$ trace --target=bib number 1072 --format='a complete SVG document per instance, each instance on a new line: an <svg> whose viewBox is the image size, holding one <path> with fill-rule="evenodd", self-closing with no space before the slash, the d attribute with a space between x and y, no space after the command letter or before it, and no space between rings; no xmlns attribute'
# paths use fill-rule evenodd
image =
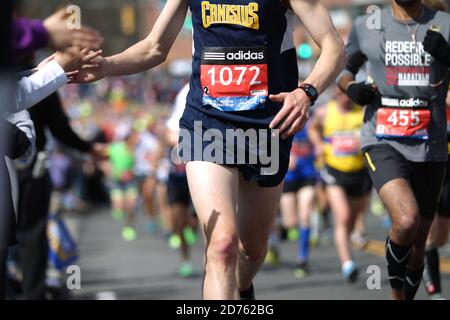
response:
<svg viewBox="0 0 450 320"><path fill-rule="evenodd" d="M261 75L261 70L259 66L214 66L209 69L207 73L210 78L210 83L213 87L218 84L225 86L229 86L233 84L240 86L245 81L243 80L249 79L249 85L258 85L262 83L259 79L260 73Z"/></svg>
<svg viewBox="0 0 450 320"><path fill-rule="evenodd" d="M265 47L251 47L247 48L235 47L217 47L209 48L207 47L203 49L200 67L200 79L203 92L203 105L215 108L222 111L243 111L256 109L265 107L268 97L268 67Z"/></svg>

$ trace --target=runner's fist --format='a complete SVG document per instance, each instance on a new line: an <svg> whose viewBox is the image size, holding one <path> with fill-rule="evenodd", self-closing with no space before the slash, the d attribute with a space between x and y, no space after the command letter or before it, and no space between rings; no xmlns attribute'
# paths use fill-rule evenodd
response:
<svg viewBox="0 0 450 320"><path fill-rule="evenodd" d="M432 30L428 30L425 38L423 43L425 51L429 53L437 60L445 65L450 66L450 48L448 43L442 35L441 33Z"/></svg>
<svg viewBox="0 0 450 320"><path fill-rule="evenodd" d="M364 106L368 104L373 100L376 95L376 87L370 84L366 84L365 82L351 82L347 87L346 93L351 100L355 103L361 106Z"/></svg>

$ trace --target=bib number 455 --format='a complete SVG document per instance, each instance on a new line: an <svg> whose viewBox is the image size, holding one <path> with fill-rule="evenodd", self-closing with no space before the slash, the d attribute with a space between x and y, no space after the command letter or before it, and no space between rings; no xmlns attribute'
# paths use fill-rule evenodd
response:
<svg viewBox="0 0 450 320"><path fill-rule="evenodd" d="M420 122L419 111L401 110L395 110L395 111L391 113L387 119L387 122L391 123L394 127L395 126L408 127L406 126L414 127L420 124Z"/></svg>
<svg viewBox="0 0 450 320"><path fill-rule="evenodd" d="M380 108L377 112L376 136L380 138L403 138L428 139L428 127L431 115L430 110L426 109L418 109L420 110L408 109Z"/></svg>

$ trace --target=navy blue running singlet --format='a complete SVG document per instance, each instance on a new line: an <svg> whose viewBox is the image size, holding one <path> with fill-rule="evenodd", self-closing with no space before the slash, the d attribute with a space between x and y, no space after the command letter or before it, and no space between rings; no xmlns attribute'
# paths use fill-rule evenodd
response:
<svg viewBox="0 0 450 320"><path fill-rule="evenodd" d="M187 108L193 108L212 117L235 123L245 123L259 127L268 125L281 106L269 100L267 95L292 91L297 87L298 81L297 61L293 41L293 13L285 8L279 0L189 0L189 5L192 15L194 47L193 62L193 71L190 82L190 90L187 101Z"/></svg>
<svg viewBox="0 0 450 320"><path fill-rule="evenodd" d="M269 100L269 94L294 91L298 84L298 75L296 54L293 42L293 12L285 8L279 0L188 0L192 14L194 49L190 87L185 110L180 121L180 129L189 132L189 145L185 144L182 137L180 156L185 162L193 160L213 162L239 168L245 180L256 181L263 187L271 187L279 185L287 171L292 138L280 139L271 164L278 162L277 169L270 168L264 171L268 166L260 161L261 151L259 141L256 150L254 144L245 141L245 155L258 154L257 163L251 163L249 156L243 164L238 158L239 152L237 148L238 143L232 145L231 155L226 138L228 130L244 129L256 129L265 136L268 143L265 149L271 151L271 131L267 130L270 123L282 106ZM210 140L223 148L222 158L216 159L205 158L203 151L210 149ZM210 129L221 133L212 139L203 137L203 132ZM232 163L222 160L229 155L234 160ZM201 140L201 148L196 148L196 137ZM200 131L196 126L200 122Z"/></svg>

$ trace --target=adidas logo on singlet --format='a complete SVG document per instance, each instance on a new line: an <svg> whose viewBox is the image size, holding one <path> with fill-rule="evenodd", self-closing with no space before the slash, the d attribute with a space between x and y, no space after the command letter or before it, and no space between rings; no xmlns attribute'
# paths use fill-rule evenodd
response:
<svg viewBox="0 0 450 320"><path fill-rule="evenodd" d="M386 97L382 97L382 101L381 102L383 106L390 107L396 107L417 108L424 108L429 106L429 101L425 99L410 97L412 98L400 98Z"/></svg>
<svg viewBox="0 0 450 320"><path fill-rule="evenodd" d="M235 53L231 52L227 53L226 56L227 60L260 60L264 59L264 52L254 52L250 51L250 50L245 52L241 50Z"/></svg>
<svg viewBox="0 0 450 320"><path fill-rule="evenodd" d="M251 50L236 50L232 48L224 48L224 51L220 52L220 51L207 52L209 51L204 52L203 60L214 60L218 61L219 60L231 62L236 61L261 61L265 60L264 49L256 50L255 49Z"/></svg>

